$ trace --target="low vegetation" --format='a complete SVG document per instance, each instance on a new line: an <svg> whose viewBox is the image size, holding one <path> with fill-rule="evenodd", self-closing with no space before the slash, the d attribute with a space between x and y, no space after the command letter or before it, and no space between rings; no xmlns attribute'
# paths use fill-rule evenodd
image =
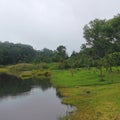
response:
<svg viewBox="0 0 120 120"><path fill-rule="evenodd" d="M120 94L119 96L120 88L120 75L114 67L113 69L115 70L110 74L104 71L104 81L101 81L100 79L99 72L97 69L95 73L95 68L93 68L89 70L85 69L75 69L72 77L71 70L63 70L53 71L53 75L52 82L58 89L61 94L66 97L61 101L65 104L70 104L76 107L78 109L74 112L76 113L71 114L64 118L64 120L120 120Z"/></svg>
<svg viewBox="0 0 120 120"><path fill-rule="evenodd" d="M51 75L50 71L48 70L43 69L43 65L39 64L37 65L33 64L21 63L23 64L19 64L8 66L7 65L4 69L4 67L0 68L0 74L5 73L10 74L8 75L13 75L20 78L24 80L25 79L30 79L34 78L41 79L50 79Z"/></svg>

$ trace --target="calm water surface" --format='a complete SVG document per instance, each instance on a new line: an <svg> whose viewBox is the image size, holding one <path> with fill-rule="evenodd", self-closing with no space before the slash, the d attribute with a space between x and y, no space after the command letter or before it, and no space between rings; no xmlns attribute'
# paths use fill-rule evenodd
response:
<svg viewBox="0 0 120 120"><path fill-rule="evenodd" d="M61 100L57 93L55 88L52 87L52 85L44 80L39 82L36 80L33 82L32 83L27 81L27 83L19 83L19 84L13 79L16 79L17 78L12 78L12 80L10 80L9 78L10 76L6 77L8 78L5 77L1 79L1 76L0 79L0 120L58 120L62 117L69 113L69 112L73 110L74 109L70 106L68 106L61 104ZM9 82L8 81L11 81L9 84L5 84ZM11 84L12 81L13 80L14 80L13 84ZM18 80L16 81L20 81L22 80ZM3 81L4 79L4 83Z"/></svg>

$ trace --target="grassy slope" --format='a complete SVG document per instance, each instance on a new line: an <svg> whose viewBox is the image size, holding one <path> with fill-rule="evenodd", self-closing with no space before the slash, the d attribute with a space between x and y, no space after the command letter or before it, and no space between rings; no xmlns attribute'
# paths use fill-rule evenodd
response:
<svg viewBox="0 0 120 120"><path fill-rule="evenodd" d="M64 71L66 70L58 71L53 71L53 77L52 81L53 83L66 98L63 99L63 103L75 105L77 108L77 109L76 113L72 115L65 118L65 120L120 120L120 82L120 74L116 72L114 72L110 74L105 72L105 69L104 72L104 80L106 81L100 81L99 75L98 71L90 70L85 70L81 69L83 70L75 70L74 73L73 78L70 70Z"/></svg>

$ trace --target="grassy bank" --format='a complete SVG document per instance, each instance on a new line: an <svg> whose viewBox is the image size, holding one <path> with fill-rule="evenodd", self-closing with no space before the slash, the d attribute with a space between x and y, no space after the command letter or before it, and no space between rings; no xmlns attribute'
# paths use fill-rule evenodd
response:
<svg viewBox="0 0 120 120"><path fill-rule="evenodd" d="M120 120L120 77L120 73L116 71L116 69L111 73L109 73L104 70L103 69L104 75L102 82L99 76L99 71L94 69L89 70L85 69L77 69L71 72L71 70L63 70L53 71L53 75L52 82L58 89L63 96L66 96L63 100L62 102L66 104L70 104L76 106L77 110L74 114L70 115L63 119L68 120Z"/></svg>
<svg viewBox="0 0 120 120"><path fill-rule="evenodd" d="M1 67L0 70L0 74L4 73L18 77L24 80L25 79L35 78L40 79L50 79L51 74L50 71L50 70L43 68L47 65L43 64L37 64L39 65L31 64L22 63L20 64L13 65Z"/></svg>

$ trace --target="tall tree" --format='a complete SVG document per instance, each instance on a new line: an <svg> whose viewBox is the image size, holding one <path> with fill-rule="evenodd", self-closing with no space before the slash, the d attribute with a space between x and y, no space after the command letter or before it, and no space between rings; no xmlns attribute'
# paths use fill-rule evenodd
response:
<svg viewBox="0 0 120 120"><path fill-rule="evenodd" d="M93 53L94 57L94 58L98 59L105 56L105 55L107 51L108 46L109 48L108 44L108 40L107 42L105 38L104 32L106 21L104 20L95 19L95 20L90 22L89 24L84 27L84 36L86 40L88 46L93 49L94 55Z"/></svg>
<svg viewBox="0 0 120 120"><path fill-rule="evenodd" d="M66 47L62 45L61 45L57 47L56 52L56 57L58 61L62 62L68 58L68 56L66 52Z"/></svg>

